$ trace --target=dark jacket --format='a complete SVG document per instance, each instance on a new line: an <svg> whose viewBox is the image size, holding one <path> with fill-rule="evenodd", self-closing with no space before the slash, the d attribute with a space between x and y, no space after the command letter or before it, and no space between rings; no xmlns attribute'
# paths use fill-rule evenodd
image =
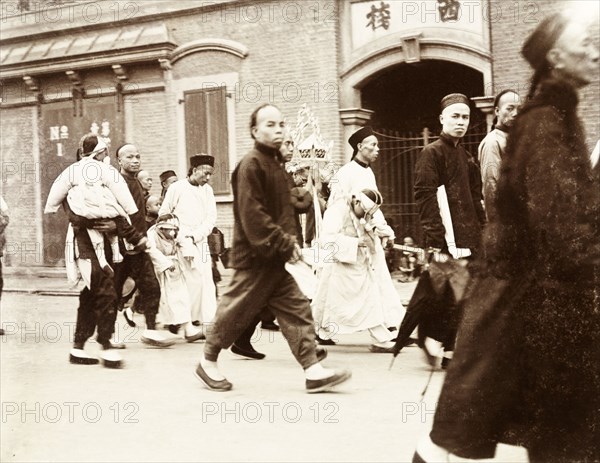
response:
<svg viewBox="0 0 600 463"><path fill-rule="evenodd" d="M439 400L431 436L433 442L460 456L470 458L492 458L498 442L518 443L527 447L532 461L597 461L600 457L600 318L597 290L600 276L598 178L593 175L580 123L576 114L577 92L566 83L549 80L542 83L533 99L526 104L517 118L509 139L498 188L496 233L485 235L498 238L486 268L475 279L465 300L463 319L459 328L456 349Z"/></svg>
<svg viewBox="0 0 600 463"><path fill-rule="evenodd" d="M230 267L239 269L248 268L258 265L277 263L282 264L291 257L296 241L296 223L290 195L290 188L287 175L280 162L278 150L264 146L257 142L254 147L240 162L235 169L232 176L232 186L234 197L234 233L230 259Z"/></svg>
<svg viewBox="0 0 600 463"><path fill-rule="evenodd" d="M469 248L473 251L478 250L480 243L482 226L485 221L485 213L482 206L481 179L478 166L473 158L464 148L460 142L455 147L453 139L442 133L438 140L426 146L420 154L415 167L415 183L414 188L415 200L419 209L421 224L423 228L426 247L447 248L444 236L445 231L441 218L436 194L438 186L445 185L457 248Z"/></svg>
<svg viewBox="0 0 600 463"><path fill-rule="evenodd" d="M138 209L138 212L130 216L131 224L138 232L146 236L146 228L145 213L146 209L144 195L144 191L139 182L136 178L123 173L122 175L126 182L133 198Z"/></svg>

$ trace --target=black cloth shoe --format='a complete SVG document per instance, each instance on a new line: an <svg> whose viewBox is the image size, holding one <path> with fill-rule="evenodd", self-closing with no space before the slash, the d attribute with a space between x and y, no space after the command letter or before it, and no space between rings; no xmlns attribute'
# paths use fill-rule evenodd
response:
<svg viewBox="0 0 600 463"><path fill-rule="evenodd" d="M193 322L192 320L192 325L195 326L200 326L200 321L198 320L194 320Z"/></svg>
<svg viewBox="0 0 600 463"><path fill-rule="evenodd" d="M186 334L185 339L188 343L191 343L200 340L205 340L206 338L204 334L200 331L194 335L188 336Z"/></svg>
<svg viewBox="0 0 600 463"><path fill-rule="evenodd" d="M336 345L336 342L331 339L323 339L318 336L316 336L316 341L321 345L327 345L331 346Z"/></svg>
<svg viewBox="0 0 600 463"><path fill-rule="evenodd" d="M86 353L86 357L81 357L77 355L73 355L73 353L70 354L69 355L69 363L71 363L74 365L99 365L97 364L101 361L96 358L92 357L88 357Z"/></svg>
<svg viewBox="0 0 600 463"><path fill-rule="evenodd" d="M448 368L451 361L451 358L444 357L442 358L441 367L444 371L445 370Z"/></svg>
<svg viewBox="0 0 600 463"><path fill-rule="evenodd" d="M372 344L369 349L371 353L394 353L394 347L383 347L373 344Z"/></svg>
<svg viewBox="0 0 600 463"><path fill-rule="evenodd" d="M316 355L319 362L323 361L327 356L328 354L327 350L323 348L317 347L316 350Z"/></svg>
<svg viewBox="0 0 600 463"><path fill-rule="evenodd" d="M272 322L264 322L264 320L261 324L261 328L266 330L275 331L279 331L280 329L278 325L276 323Z"/></svg>
<svg viewBox="0 0 600 463"><path fill-rule="evenodd" d="M177 335L179 331L180 327L180 325L170 324L171 325L166 325L167 330L171 333L175 335Z"/></svg>
<svg viewBox="0 0 600 463"><path fill-rule="evenodd" d="M333 387L342 383L350 379L351 377L351 372L348 370L342 370L334 372L336 373L329 377L323 379L317 380L306 380L306 389L308 393L324 392L327 391Z"/></svg>
<svg viewBox="0 0 600 463"><path fill-rule="evenodd" d="M246 347L241 347L235 344L231 345L231 351L236 354L245 358L258 360L265 359L266 355L257 351L250 345Z"/></svg>
<svg viewBox="0 0 600 463"><path fill-rule="evenodd" d="M4 329L1 329L0 327L0 335L5 335L5 333Z"/></svg>
<svg viewBox="0 0 600 463"><path fill-rule="evenodd" d="M226 379L222 380L214 380L208 376L200 363L199 363L195 371L195 376L211 390L221 392L228 391L232 389L232 384L228 381Z"/></svg>

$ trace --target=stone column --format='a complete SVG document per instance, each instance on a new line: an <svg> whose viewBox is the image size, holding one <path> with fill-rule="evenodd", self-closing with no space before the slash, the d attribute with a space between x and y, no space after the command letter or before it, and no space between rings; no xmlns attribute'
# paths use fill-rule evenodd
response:
<svg viewBox="0 0 600 463"><path fill-rule="evenodd" d="M495 117L493 104L495 96L484 96L482 97L475 97L471 98L477 108L481 110L486 116L487 130L489 132L493 123L494 115Z"/></svg>

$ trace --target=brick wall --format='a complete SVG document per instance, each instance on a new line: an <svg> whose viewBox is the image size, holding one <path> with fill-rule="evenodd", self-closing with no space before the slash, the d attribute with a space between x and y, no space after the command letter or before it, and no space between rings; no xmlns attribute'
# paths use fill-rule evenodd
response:
<svg viewBox="0 0 600 463"><path fill-rule="evenodd" d="M171 116L165 111L166 99L165 91L158 91L133 95L125 97L126 108L130 108L130 114L126 117L131 120L133 131L127 135L127 141L135 144L140 152L142 169L148 171L154 180L151 194L160 195L161 191L159 176L161 172L170 169L177 170L175 165L176 157L171 140L175 135L167 130L167 119Z"/></svg>
<svg viewBox="0 0 600 463"><path fill-rule="evenodd" d="M167 19L169 34L179 45L201 38L217 38L233 40L249 48L248 56L236 64L235 59L221 53L205 52L182 60L189 60L186 69L199 75L207 75L224 72L239 72L240 81L234 96L236 100L235 108L238 158L242 156L251 146L248 127L249 117L254 108L263 102L271 102L279 106L291 124L295 124L297 112L303 103L307 103L318 117L323 135L337 142L341 137L337 84L337 52L335 22L331 20L332 1L306 2L241 2L236 5L225 6L203 14L188 15ZM182 71L174 72L175 79L182 75Z"/></svg>
<svg viewBox="0 0 600 463"><path fill-rule="evenodd" d="M35 248L37 242L35 220L36 215L35 200L35 183L38 179L33 172L35 162L33 140L34 142L33 124L34 106L3 109L0 125L0 147L2 172L1 193L9 208L10 223L6 230L6 237L7 241L4 260L6 265L14 265L35 264L35 254L28 254L26 250Z"/></svg>
<svg viewBox="0 0 600 463"><path fill-rule="evenodd" d="M490 0L490 13L493 65L494 90L488 94L495 94L505 88L515 88L523 97L527 94L532 73L531 69L520 53L523 42L545 16L566 7L574 3L567 0L542 0L530 1L522 0L509 2L500 0ZM590 151L600 136L600 81L596 80L580 92L580 116L584 122ZM594 40L598 43L598 29Z"/></svg>

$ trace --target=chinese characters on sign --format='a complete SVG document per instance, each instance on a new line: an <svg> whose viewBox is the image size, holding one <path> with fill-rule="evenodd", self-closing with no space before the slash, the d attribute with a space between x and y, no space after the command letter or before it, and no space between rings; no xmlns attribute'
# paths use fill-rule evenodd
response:
<svg viewBox="0 0 600 463"><path fill-rule="evenodd" d="M59 141L56 143L57 151L57 156L61 157L64 155L63 150L63 145L61 140L69 139L69 128L65 124L60 126L52 126L48 129L50 129L50 141Z"/></svg>
<svg viewBox="0 0 600 463"><path fill-rule="evenodd" d="M460 11L460 2L457 0L438 0L438 9L440 13L440 18L442 22L450 21L454 21L459 19Z"/></svg>
<svg viewBox="0 0 600 463"><path fill-rule="evenodd" d="M108 147L110 148L111 144L111 139L109 138L110 132L110 122L104 119L99 127L97 121L92 122L90 129L90 132L101 137Z"/></svg>
<svg viewBox="0 0 600 463"><path fill-rule="evenodd" d="M64 156L64 148L62 140L69 140L69 127L66 125L49 126L49 140L52 142L56 142L56 154L59 158ZM95 121L93 121L90 127L90 132L101 137L110 148L111 141L110 136L110 122L105 119L99 124Z"/></svg>
<svg viewBox="0 0 600 463"><path fill-rule="evenodd" d="M481 0L417 0L413 1L401 0L358 0L350 2L351 45L353 50L357 50L371 42L381 40L396 34L401 34L397 37L420 35L423 40L450 41L454 43L463 43L470 47L484 51L489 49L489 33L487 25L484 20L489 13L488 2ZM393 39L390 43L382 46L392 45Z"/></svg>
<svg viewBox="0 0 600 463"><path fill-rule="evenodd" d="M391 16L390 9L390 5L381 1L379 9L374 5L371 6L371 10L366 16L368 20L367 28L371 27L373 31L374 30L380 27L386 30L389 28L390 20Z"/></svg>

